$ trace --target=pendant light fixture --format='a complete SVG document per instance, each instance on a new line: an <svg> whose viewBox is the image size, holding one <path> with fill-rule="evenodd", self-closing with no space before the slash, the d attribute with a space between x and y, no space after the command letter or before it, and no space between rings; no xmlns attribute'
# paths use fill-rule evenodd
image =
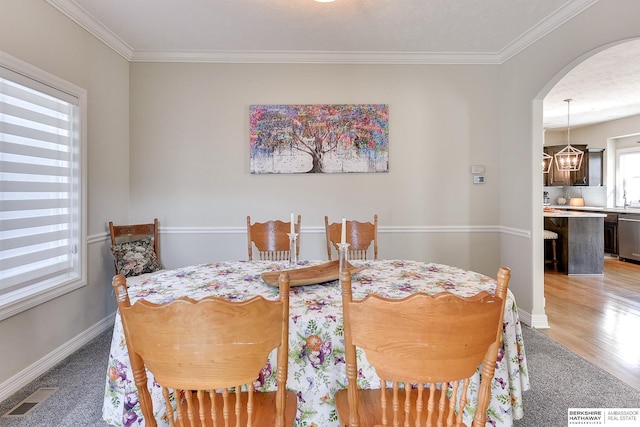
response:
<svg viewBox="0 0 640 427"><path fill-rule="evenodd" d="M542 165L543 173L549 173L552 165L553 163L553 157L545 152L543 150L543 154Z"/></svg>
<svg viewBox="0 0 640 427"><path fill-rule="evenodd" d="M571 146L570 139L570 105L571 99L566 99L563 101L567 102L567 147L555 154L555 158L556 168L560 171L577 171L580 169L583 156L583 152Z"/></svg>

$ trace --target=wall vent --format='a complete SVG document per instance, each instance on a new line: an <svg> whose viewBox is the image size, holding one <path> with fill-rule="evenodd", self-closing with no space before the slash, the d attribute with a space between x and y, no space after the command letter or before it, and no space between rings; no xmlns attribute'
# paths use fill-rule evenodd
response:
<svg viewBox="0 0 640 427"><path fill-rule="evenodd" d="M39 404L43 402L54 394L59 388L48 388L44 387L36 390L36 391L19 403L9 411L1 417L23 417L33 409Z"/></svg>

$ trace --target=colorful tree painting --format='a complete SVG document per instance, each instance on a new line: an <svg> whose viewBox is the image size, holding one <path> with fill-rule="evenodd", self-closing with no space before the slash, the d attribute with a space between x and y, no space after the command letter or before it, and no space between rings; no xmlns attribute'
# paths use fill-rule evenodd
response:
<svg viewBox="0 0 640 427"><path fill-rule="evenodd" d="M388 106L383 104L316 104L312 105L250 105L250 143L251 173L328 173L351 172L388 172Z"/></svg>

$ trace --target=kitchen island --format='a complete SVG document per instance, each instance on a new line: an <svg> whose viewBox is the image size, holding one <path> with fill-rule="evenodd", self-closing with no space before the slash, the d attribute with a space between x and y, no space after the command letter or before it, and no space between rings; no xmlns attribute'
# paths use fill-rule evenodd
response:
<svg viewBox="0 0 640 427"><path fill-rule="evenodd" d="M640 222L628 220L640 217L640 207L614 207L592 206L550 206L546 209L561 210L566 210L599 213L603 213L607 215L604 220L604 252L619 257L619 259L627 261L640 262ZM623 227L622 233L618 231L619 224L619 219ZM622 252L620 252L620 244L622 244Z"/></svg>
<svg viewBox="0 0 640 427"><path fill-rule="evenodd" d="M551 209L544 211L544 226L546 230L555 231L558 235L558 260L559 270L570 275L602 275L604 268L604 223L605 213L583 212L568 211Z"/></svg>

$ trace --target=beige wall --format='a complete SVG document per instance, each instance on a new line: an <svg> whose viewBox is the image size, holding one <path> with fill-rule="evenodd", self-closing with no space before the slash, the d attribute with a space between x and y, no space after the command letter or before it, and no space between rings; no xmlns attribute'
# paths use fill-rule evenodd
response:
<svg viewBox="0 0 640 427"><path fill-rule="evenodd" d="M89 90L89 286L0 322L0 383L10 393L41 358L51 358L64 346L89 332L115 311L109 283L113 270L106 243L106 222L144 221L156 215L161 221L161 259L170 267L206 260L245 258L244 218L248 213L257 218L284 217L291 211L303 214L303 258L322 257L322 215L369 218L374 212L380 214L382 256L436 260L494 275L499 263L513 268L512 288L521 310L536 324L545 324L542 290L542 186L539 158L542 147L542 100L552 85L583 57L609 43L640 35L635 17L640 16L640 3L633 0L610 0L598 3L502 65L413 65L409 66L335 65L181 64L134 63L129 64L41 0L3 0L0 16L0 49ZM389 103L390 113L390 172L386 174L255 176L248 174L248 105L256 103L352 103ZM487 184L473 186L469 169L472 164L485 164Z"/></svg>
<svg viewBox="0 0 640 427"><path fill-rule="evenodd" d="M129 152L129 65L127 61L76 25L42 0L2 0L0 7L0 50L86 89L88 93L88 237L88 285L82 288L9 318L0 322L0 368L1 400L41 370L65 356L74 345L79 346L108 325L116 307L109 282L114 268L107 254L104 237L108 219L128 220L129 180L128 162Z"/></svg>
<svg viewBox="0 0 640 427"><path fill-rule="evenodd" d="M587 126L571 127L571 144L586 144L590 148L602 148L606 149L608 140L613 139L621 139L628 135L636 135L640 133L640 115L627 117ZM566 130L547 130L545 133L545 145L562 145L567 143L567 134ZM640 138L636 137L631 139L633 143Z"/></svg>
<svg viewBox="0 0 640 427"><path fill-rule="evenodd" d="M404 66L135 63L131 67L131 162L139 166L131 170L131 217L142 221L156 214L171 232L163 234L163 261L171 267L188 262L246 258L245 219L248 214L256 220L287 218L291 211L302 215L301 257L316 259L325 257L324 214L335 220L343 216L370 221L375 212L379 215L381 238L380 256L387 258L404 257L450 263L494 274L497 266L498 170L497 66ZM282 103L388 103L390 120L390 173L366 174L305 174L253 175L249 173L249 105ZM486 166L486 185L473 185L470 169L472 163ZM494 232L471 237L468 231L474 227L493 227ZM408 227L419 236L395 232L394 227ZM439 233L453 227L464 227L460 237L457 232ZM201 233L186 234L186 227L196 227ZM425 227L435 228L438 233L423 234ZM481 257L470 257L470 252L487 254Z"/></svg>

